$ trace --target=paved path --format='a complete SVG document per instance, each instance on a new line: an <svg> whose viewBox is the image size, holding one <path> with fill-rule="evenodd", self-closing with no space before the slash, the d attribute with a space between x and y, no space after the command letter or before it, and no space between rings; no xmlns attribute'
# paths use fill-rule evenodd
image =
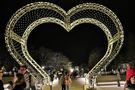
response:
<svg viewBox="0 0 135 90"><path fill-rule="evenodd" d="M124 90L124 88L122 87L97 87L97 90Z"/></svg>
<svg viewBox="0 0 135 90"><path fill-rule="evenodd" d="M121 81L121 85L122 83L121 87L119 87L116 85L114 85L114 82L109 82L113 84L111 85L112 84L107 85L106 83L101 83L106 85L101 86L103 85L100 86L96 86L96 90L124 90L123 85L125 82ZM84 78L80 78L72 80L72 85L70 86L70 90L84 90L84 86L85 80ZM56 81L54 86L53 86L52 90L61 90L61 86L59 85L57 81ZM45 86L43 90L50 90L49 86L46 86L46 88ZM107 83L108 83L108 82L107 81ZM116 83L117 83L117 82L116 81Z"/></svg>
<svg viewBox="0 0 135 90"><path fill-rule="evenodd" d="M108 81L106 84L106 82L102 82L102 85L101 86L97 86L96 89L97 90L124 90L123 85L125 82L121 81L121 87L119 87L116 85L114 85L114 82L109 82L112 83L107 85ZM84 78L80 78L72 80L72 85L70 86L70 90L84 90L84 86L85 80ZM57 80L53 82L54 86L53 84L52 90L61 90L61 86L58 82L58 80ZM45 86L44 85L43 90L51 90L50 87L51 86ZM10 89L6 89L4 90L8 90ZM7 87L6 84L5 87Z"/></svg>
<svg viewBox="0 0 135 90"><path fill-rule="evenodd" d="M83 90L83 84L81 84L79 80L81 79L75 79L71 81L73 82L72 83L70 87L70 90ZM61 90L61 85L56 81L55 85L52 87L52 90ZM44 90L50 90L49 87L50 86L46 86L45 85ZM82 82L83 82L83 81L82 80Z"/></svg>

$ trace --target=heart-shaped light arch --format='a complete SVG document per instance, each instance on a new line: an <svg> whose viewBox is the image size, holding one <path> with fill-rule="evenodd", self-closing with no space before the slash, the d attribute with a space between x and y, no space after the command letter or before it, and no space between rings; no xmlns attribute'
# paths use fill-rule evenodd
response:
<svg viewBox="0 0 135 90"><path fill-rule="evenodd" d="M107 50L105 54L97 64L90 70L86 76L86 78L89 78L90 74L92 76L97 75L101 68L103 68L107 65L113 60L120 50L123 43L124 37L123 29L119 19L118 18L111 10L102 5L101 5L94 3L86 3L75 6L66 13L63 9L56 5L48 2L35 2L25 6L20 9L12 16L7 25L5 35L5 40L8 50L10 53L19 64L26 64L26 66L28 66L31 73L34 77L40 79L44 79L46 84L47 83L51 82L50 81L48 74L40 67L30 55L27 49L27 40L32 30L39 25L45 23L54 23L59 25L69 32L73 28L78 25L84 23L94 24L95 25L101 28L104 32L107 38L108 42L108 46ZM39 13L35 14L35 12L42 12L41 14ZM105 22L109 22L110 20L110 26L109 24ZM50 12L51 14L46 13L46 12ZM105 17L107 18L105 19L101 19ZM81 12L85 12L85 14L83 13ZM90 13L93 12L93 14Z"/></svg>

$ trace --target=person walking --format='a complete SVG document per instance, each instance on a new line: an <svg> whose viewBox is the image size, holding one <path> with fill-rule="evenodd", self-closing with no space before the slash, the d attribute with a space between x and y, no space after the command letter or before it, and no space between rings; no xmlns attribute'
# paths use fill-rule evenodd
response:
<svg viewBox="0 0 135 90"><path fill-rule="evenodd" d="M128 90L135 90L135 62L130 62L127 67L126 76L126 81L125 88L123 89Z"/></svg>

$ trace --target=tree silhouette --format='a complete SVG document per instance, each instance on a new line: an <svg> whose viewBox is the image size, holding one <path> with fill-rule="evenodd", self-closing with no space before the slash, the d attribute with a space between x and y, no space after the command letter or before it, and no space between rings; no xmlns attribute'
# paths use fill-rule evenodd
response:
<svg viewBox="0 0 135 90"><path fill-rule="evenodd" d="M60 70L61 68L66 69L70 66L70 60L63 54L59 52L54 52L53 50L46 48L42 46L42 47L39 48L31 51L32 53L31 54L34 59L39 65L44 66L46 67L44 68L55 68L56 70Z"/></svg>
<svg viewBox="0 0 135 90"><path fill-rule="evenodd" d="M89 62L88 60L89 69L91 69L100 61L104 54L105 54L101 48L97 48L92 51L91 52L89 55Z"/></svg>

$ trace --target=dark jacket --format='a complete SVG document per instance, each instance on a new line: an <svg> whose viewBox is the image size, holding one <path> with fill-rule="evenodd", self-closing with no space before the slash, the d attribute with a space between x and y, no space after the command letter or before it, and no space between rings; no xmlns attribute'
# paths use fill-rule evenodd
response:
<svg viewBox="0 0 135 90"><path fill-rule="evenodd" d="M126 88L129 90L135 90L135 85L133 85Z"/></svg>
<svg viewBox="0 0 135 90"><path fill-rule="evenodd" d="M24 85L16 85L13 90L25 90L25 89Z"/></svg>
<svg viewBox="0 0 135 90"><path fill-rule="evenodd" d="M3 83L1 79L0 82L0 90L4 90Z"/></svg>
<svg viewBox="0 0 135 90"><path fill-rule="evenodd" d="M135 85L131 84L128 80L125 85L125 90L135 90Z"/></svg>

